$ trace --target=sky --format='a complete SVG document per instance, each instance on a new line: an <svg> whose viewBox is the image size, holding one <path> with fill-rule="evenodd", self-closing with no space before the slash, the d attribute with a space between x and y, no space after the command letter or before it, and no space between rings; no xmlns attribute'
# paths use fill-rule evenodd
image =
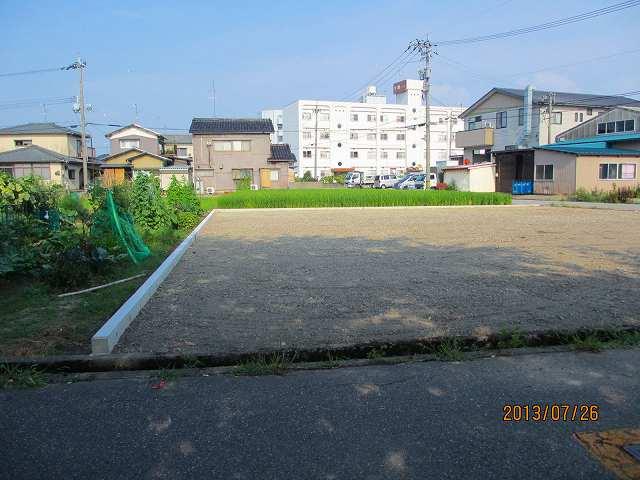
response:
<svg viewBox="0 0 640 480"><path fill-rule="evenodd" d="M352 98L405 50L411 39L424 38L441 41L504 31L578 14L612 4L620 0L578 0L386 1L223 1L117 1L100 2L0 0L0 126L7 126L34 121L51 121L70 126L80 121L71 104L40 106L53 98L70 98L78 94L78 71L62 71L14 76L1 74L59 67L71 64L79 55L87 62L85 96L92 109L87 115L87 122L124 125L134 122L163 131L186 132L193 116L213 116L211 85L215 80L216 116L254 117L263 109L282 107L298 99L338 100ZM640 37L635 33L640 20L640 6L591 20L518 37L466 45L438 47L433 60L432 91L434 104L469 105L494 86L523 87L530 83L537 89L586 93L611 94L640 90ZM419 62L399 63L376 83L379 91L386 93L392 102L392 83L405 78L418 78ZM103 134L115 128L95 125L88 128L98 153L107 153L108 144Z"/></svg>

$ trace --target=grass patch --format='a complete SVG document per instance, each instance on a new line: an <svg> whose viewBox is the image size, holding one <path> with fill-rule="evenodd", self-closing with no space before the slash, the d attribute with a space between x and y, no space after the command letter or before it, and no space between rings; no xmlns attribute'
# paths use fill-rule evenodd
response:
<svg viewBox="0 0 640 480"><path fill-rule="evenodd" d="M0 389L17 388L37 388L45 386L47 383L41 371L34 367L23 368L15 366L0 364Z"/></svg>
<svg viewBox="0 0 640 480"><path fill-rule="evenodd" d="M68 297L58 298L57 294L65 292L50 287L36 279L19 277L3 282L0 287L4 293L0 298L0 357L15 357L90 353L90 338L100 327L127 299L146 280L146 276L96 291ZM144 233L144 239L153 254L137 265L125 259L103 274L97 275L81 288L86 288L99 285L145 272L151 274L188 232L170 230L166 231Z"/></svg>
<svg viewBox="0 0 640 480"><path fill-rule="evenodd" d="M458 339L452 338L443 341L437 348L435 353L438 358L443 361L459 361L463 359L463 352L462 347Z"/></svg>
<svg viewBox="0 0 640 480"><path fill-rule="evenodd" d="M295 359L288 359L286 354L283 352L270 355L260 355L254 358L241 363L233 369L233 374L237 376L251 376L274 375L283 375L288 370L289 366Z"/></svg>
<svg viewBox="0 0 640 480"><path fill-rule="evenodd" d="M574 336L571 342L571 347L576 350L582 351L586 351L597 352L602 351L605 347L605 343L598 338L597 336L593 335L588 335L584 337Z"/></svg>
<svg viewBox="0 0 640 480"><path fill-rule="evenodd" d="M210 208L231 209L254 208L302 208L325 207L372 207L395 206L452 206L475 205L506 205L511 204L511 195L502 193L490 193L443 191L360 189L311 189L307 190L284 189L278 190L240 191L231 194L212 197L203 197L201 201Z"/></svg>
<svg viewBox="0 0 640 480"><path fill-rule="evenodd" d="M522 332L515 330L501 330L498 334L498 340L496 343L496 348L501 349L521 348L527 345L526 339Z"/></svg>

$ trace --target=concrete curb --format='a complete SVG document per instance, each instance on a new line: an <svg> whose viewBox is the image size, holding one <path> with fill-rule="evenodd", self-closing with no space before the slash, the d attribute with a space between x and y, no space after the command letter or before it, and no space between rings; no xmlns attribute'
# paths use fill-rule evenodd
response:
<svg viewBox="0 0 640 480"><path fill-rule="evenodd" d="M330 211L334 210L338 211L351 210L398 210L413 209L417 210L424 209L435 209L476 208L516 208L544 206L536 204L511 204L507 205L450 205L428 206L366 206L362 207L358 206L354 207L302 207L280 208L219 208L215 209L220 213L233 212L249 212L247 213L263 212L304 211Z"/></svg>
<svg viewBox="0 0 640 480"><path fill-rule="evenodd" d="M155 292L159 286L172 270L196 238L201 229L212 216L214 212L213 209L200 223L180 244L136 291L108 320L91 339L92 349L92 355L105 355L111 352L126 329Z"/></svg>

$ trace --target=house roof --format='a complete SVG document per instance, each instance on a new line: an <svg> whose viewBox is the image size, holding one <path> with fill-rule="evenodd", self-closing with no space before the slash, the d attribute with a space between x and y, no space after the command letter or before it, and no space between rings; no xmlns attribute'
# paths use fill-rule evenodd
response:
<svg viewBox="0 0 640 480"><path fill-rule="evenodd" d="M127 158L128 161L132 161L132 160L146 155L165 161L171 161L170 158L159 155L143 150L136 148L130 148L119 152L112 154L107 157L102 159L103 162L105 162L112 158L116 158L125 154L133 151L137 152L137 154Z"/></svg>
<svg viewBox="0 0 640 480"><path fill-rule="evenodd" d="M81 133L70 128L58 125L52 122L47 123L28 123L0 129L0 135L10 134L14 135L19 134L61 134L77 136L81 136ZM89 133L84 135L89 138Z"/></svg>
<svg viewBox="0 0 640 480"><path fill-rule="evenodd" d="M597 123L604 117L618 110L624 110L632 112L636 114L640 113L640 107L628 106L617 106L602 112L595 116L564 131L560 133L555 136L556 139L561 138L572 132L584 127L587 125ZM611 135L609 134L601 134L598 136Z"/></svg>
<svg viewBox="0 0 640 480"><path fill-rule="evenodd" d="M158 137L163 137L163 135L153 130L144 127L136 123L134 123L124 126L106 134L105 135L106 138L109 138L115 134L124 130L131 128L135 128L143 130L149 133Z"/></svg>
<svg viewBox="0 0 640 480"><path fill-rule="evenodd" d="M189 134L163 134L165 140L165 144L192 144L192 136Z"/></svg>
<svg viewBox="0 0 640 480"><path fill-rule="evenodd" d="M26 147L18 148L0 153L0 163L81 163L81 160L58 153L36 145Z"/></svg>
<svg viewBox="0 0 640 480"><path fill-rule="evenodd" d="M539 150L546 150L586 156L625 156L640 157L640 150L621 149L617 148L577 145L560 145L553 144L547 145L535 148Z"/></svg>
<svg viewBox="0 0 640 480"><path fill-rule="evenodd" d="M628 97L592 94L561 92L552 92L555 94L554 105L577 106L603 108L612 107L620 105L633 106L640 107L640 101ZM475 110L490 97L496 93L523 99L526 91L525 89L494 87L477 101L458 116L463 118ZM544 97L549 95L549 91L533 89L533 105L547 104Z"/></svg>
<svg viewBox="0 0 640 480"><path fill-rule="evenodd" d="M269 134L274 133L273 125L270 119L242 118L193 118L189 132L193 134L232 134L236 133L240 134Z"/></svg>
<svg viewBox="0 0 640 480"><path fill-rule="evenodd" d="M295 155L291 151L289 144L271 144L271 157L268 159L271 161L295 161L296 159Z"/></svg>
<svg viewBox="0 0 640 480"><path fill-rule="evenodd" d="M494 167L496 163L488 162L484 162L480 163L470 164L464 165L446 166L441 169L445 170L467 170L481 168L490 167Z"/></svg>
<svg viewBox="0 0 640 480"><path fill-rule="evenodd" d="M610 142L640 141L640 132L630 132L632 133L604 134L600 134L596 136L557 142L551 145L565 145L589 143L600 143L604 144Z"/></svg>

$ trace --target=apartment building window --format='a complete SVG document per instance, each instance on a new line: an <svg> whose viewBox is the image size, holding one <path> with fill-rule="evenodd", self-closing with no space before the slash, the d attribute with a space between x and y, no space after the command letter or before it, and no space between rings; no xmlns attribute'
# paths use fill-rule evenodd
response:
<svg viewBox="0 0 640 480"><path fill-rule="evenodd" d="M388 152L384 151L383 150L380 154L381 159L388 159Z"/></svg>
<svg viewBox="0 0 640 480"><path fill-rule="evenodd" d="M350 118L352 122L353 121L358 121L358 114L351 114Z"/></svg>
<svg viewBox="0 0 640 480"><path fill-rule="evenodd" d="M381 121L379 122L383 122L385 121L385 117L384 115L380 115L379 120Z"/></svg>
<svg viewBox="0 0 640 480"><path fill-rule="evenodd" d="M318 114L318 120L321 121L327 121L330 119L329 112L327 112L323 111Z"/></svg>
<svg viewBox="0 0 640 480"><path fill-rule="evenodd" d="M399 115L396 117L396 121L401 123L405 122L405 116L403 115Z"/></svg>
<svg viewBox="0 0 640 480"><path fill-rule="evenodd" d="M120 149L140 148L140 140L138 139L123 139L119 141L119 145Z"/></svg>
<svg viewBox="0 0 640 480"><path fill-rule="evenodd" d="M367 159L370 160L375 160L376 158L376 151L374 150L368 150L367 153Z"/></svg>
<svg viewBox="0 0 640 480"><path fill-rule="evenodd" d="M30 139L24 139L22 140L14 140L14 145L17 147L21 147L28 146L32 145L32 140Z"/></svg>
<svg viewBox="0 0 640 480"><path fill-rule="evenodd" d="M367 121L370 122L375 122L376 120L376 115L374 114L368 114L367 117Z"/></svg>
<svg viewBox="0 0 640 480"><path fill-rule="evenodd" d="M376 139L376 134L374 133L367 133L366 139L370 141L375 141Z"/></svg>
<svg viewBox="0 0 640 480"><path fill-rule="evenodd" d="M277 138L278 143L282 143L283 141L283 135L278 135Z"/></svg>
<svg viewBox="0 0 640 480"><path fill-rule="evenodd" d="M312 116L312 113L309 111L303 111L302 114L302 120L311 120Z"/></svg>
<svg viewBox="0 0 640 480"><path fill-rule="evenodd" d="M604 180L632 180L636 178L636 164L623 164L612 163L608 164L599 164L599 179Z"/></svg>
<svg viewBox="0 0 640 480"><path fill-rule="evenodd" d="M479 128L481 128L482 124L482 116L476 116L471 119L469 119L468 124L468 130L473 130Z"/></svg>
<svg viewBox="0 0 640 480"><path fill-rule="evenodd" d="M535 180L553 180L553 164L544 164L542 165L536 165L535 174Z"/></svg>
<svg viewBox="0 0 640 480"><path fill-rule="evenodd" d="M350 135L350 139L353 140L358 140L358 133L356 132L351 132Z"/></svg>
<svg viewBox="0 0 640 480"><path fill-rule="evenodd" d="M401 133L403 134L397 134L396 136L396 140L400 140L401 141L405 140L405 134Z"/></svg>
<svg viewBox="0 0 640 480"><path fill-rule="evenodd" d="M519 108L518 113L518 126L522 126L524 125L525 109L523 108Z"/></svg>
<svg viewBox="0 0 640 480"><path fill-rule="evenodd" d="M597 130L597 134L614 133L627 132L635 130L635 120L624 120L622 121L610 122L606 122L598 123Z"/></svg>
<svg viewBox="0 0 640 480"><path fill-rule="evenodd" d="M320 159L326 159L324 160L330 159L330 152L328 151L321 151L320 154Z"/></svg>
<svg viewBox="0 0 640 480"><path fill-rule="evenodd" d="M497 112L496 115L496 127L497 129L502 128L506 128L507 126L507 113L506 111L504 112Z"/></svg>
<svg viewBox="0 0 640 480"><path fill-rule="evenodd" d="M310 158L312 157L311 150L304 150L303 153L303 158Z"/></svg>
<svg viewBox="0 0 640 480"><path fill-rule="evenodd" d="M359 158L358 157L358 151L352 150L350 153L350 158L355 159Z"/></svg>
<svg viewBox="0 0 640 480"><path fill-rule="evenodd" d="M388 140L388 134L386 133L381 133L380 136L380 140L384 140L384 141Z"/></svg>
<svg viewBox="0 0 640 480"><path fill-rule="evenodd" d="M562 112L552 112L552 124L562 125Z"/></svg>
<svg viewBox="0 0 640 480"><path fill-rule="evenodd" d="M230 152L228 151L238 152L242 151L244 152L251 151L251 141L213 141L214 151L223 152Z"/></svg>
<svg viewBox="0 0 640 480"><path fill-rule="evenodd" d="M447 140L447 134L439 134L438 137L438 141L441 142L446 142Z"/></svg>
<svg viewBox="0 0 640 480"><path fill-rule="evenodd" d="M303 131L303 140L311 140L312 138L312 132L310 131Z"/></svg>
<svg viewBox="0 0 640 480"><path fill-rule="evenodd" d="M406 152L402 151L398 151L397 153L396 151L396 159L405 159L406 157Z"/></svg>
<svg viewBox="0 0 640 480"><path fill-rule="evenodd" d="M576 123L579 122L583 122L584 114L581 112L575 112L574 116L574 120Z"/></svg>
<svg viewBox="0 0 640 480"><path fill-rule="evenodd" d="M330 132L328 130L324 130L320 132L320 138L323 139L329 139L330 137Z"/></svg>

